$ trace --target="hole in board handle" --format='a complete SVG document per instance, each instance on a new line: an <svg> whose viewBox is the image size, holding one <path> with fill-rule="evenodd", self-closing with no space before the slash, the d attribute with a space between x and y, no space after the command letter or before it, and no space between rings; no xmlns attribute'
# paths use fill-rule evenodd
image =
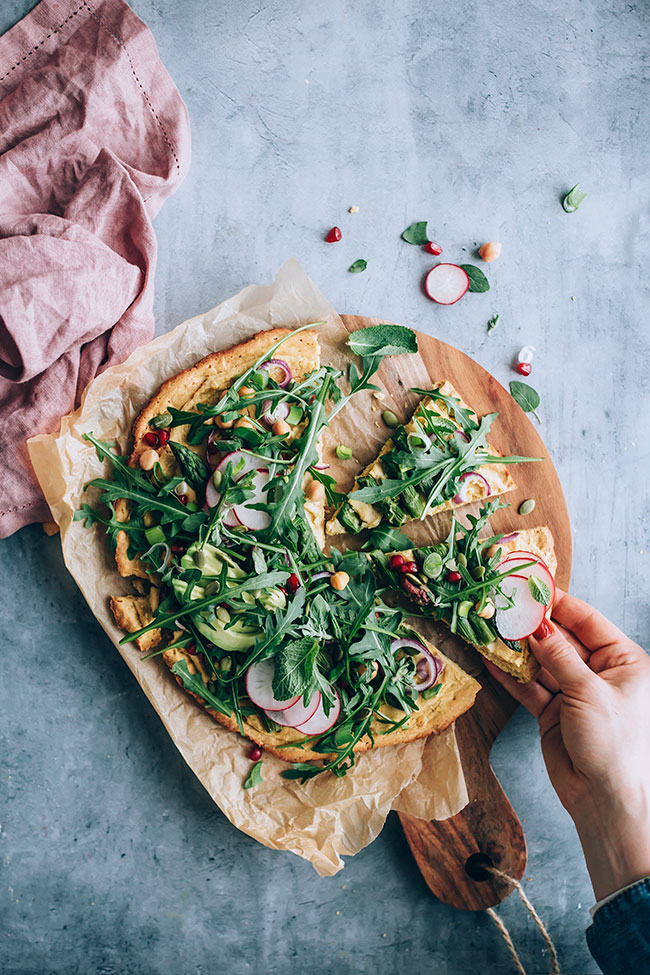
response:
<svg viewBox="0 0 650 975"><path fill-rule="evenodd" d="M477 852L469 857L465 863L464 869L471 879L477 882L493 879L491 874L484 869L487 866L494 866L493 860L486 853Z"/></svg>

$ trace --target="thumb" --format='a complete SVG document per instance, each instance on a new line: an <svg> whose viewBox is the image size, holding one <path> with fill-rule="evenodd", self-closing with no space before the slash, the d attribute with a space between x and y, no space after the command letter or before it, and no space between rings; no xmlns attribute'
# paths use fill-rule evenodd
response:
<svg viewBox="0 0 650 975"><path fill-rule="evenodd" d="M561 691L572 694L578 694L596 677L574 647L559 629L548 619L544 619L536 631L529 638L530 649L541 666L545 668L558 683Z"/></svg>

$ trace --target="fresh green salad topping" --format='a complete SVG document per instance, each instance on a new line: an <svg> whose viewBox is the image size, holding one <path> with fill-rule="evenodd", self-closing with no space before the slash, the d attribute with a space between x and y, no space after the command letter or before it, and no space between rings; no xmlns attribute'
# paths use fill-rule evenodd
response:
<svg viewBox="0 0 650 975"><path fill-rule="evenodd" d="M83 504L75 518L103 525L114 549L119 531L128 533L128 556L144 563L161 595L151 622L123 638L122 643L132 642L154 630L162 633L162 650L177 648L186 652L171 667L185 688L218 713L232 717L243 733L245 720L270 733L287 726L288 701L303 720L310 702L319 701L318 721L309 716L287 747L302 747L325 756L321 764L297 763L282 775L305 780L327 770L342 776L354 763L354 747L365 735L385 734L403 725L418 708L417 650L395 648L395 642L413 636L404 624L404 613L385 604L367 556L356 552L322 554L309 522L303 488L305 477L323 485L330 504L339 501L334 480L322 470L316 445L322 430L357 390L377 388L370 383L384 355L417 351L412 331L389 325L356 332L349 346L362 357L360 370L350 365L347 392L342 391L342 373L323 365L304 378L292 379L286 363L272 357L282 343L278 342L212 404L200 403L192 410L169 409L151 422L152 431L181 431L184 443L166 439L175 459L172 475L158 461L149 472L129 465L110 445L87 433L100 459L112 465L111 477L98 477L87 486L98 491L99 505ZM261 703L248 678L266 661L273 663L265 700L276 701L284 710ZM129 520L118 521L115 505L122 498L129 503ZM259 782L259 767L254 766L246 786ZM285 420L287 432L276 432L276 416Z"/></svg>

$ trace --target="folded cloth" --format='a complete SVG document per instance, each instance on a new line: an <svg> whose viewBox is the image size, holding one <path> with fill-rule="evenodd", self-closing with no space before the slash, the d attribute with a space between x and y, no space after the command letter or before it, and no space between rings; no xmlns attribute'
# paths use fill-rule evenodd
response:
<svg viewBox="0 0 650 975"><path fill-rule="evenodd" d="M185 175L190 159L189 123L183 101L161 62L152 35L123 0L44 0L0 40L0 458L3 474L0 484L0 538L30 522L49 519L49 511L32 473L24 441L33 434L53 431L60 417L76 406L87 383L99 372L124 358L153 335L153 279L157 246L151 220Z"/></svg>

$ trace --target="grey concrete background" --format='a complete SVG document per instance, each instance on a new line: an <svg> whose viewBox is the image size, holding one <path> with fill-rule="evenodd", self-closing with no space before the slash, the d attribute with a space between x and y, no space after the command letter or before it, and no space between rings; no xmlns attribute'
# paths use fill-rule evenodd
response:
<svg viewBox="0 0 650 975"><path fill-rule="evenodd" d="M513 377L509 361L524 342L538 347L531 381L542 395L543 432L562 479L575 531L574 592L594 602L642 643L648 639L648 285L649 12L646 4L585 0L436 4L402 0L227 2L134 0L190 110L194 147L191 174L155 222L160 246L156 308L160 332L253 282L268 281L285 257L296 255L338 310L384 316L430 332L472 354L504 383ZM323 881L299 858L266 850L231 827L185 767L152 709L89 613L62 564L58 543L32 526L2 544L3 625L0 970L12 973L299 973L511 973L514 967L489 917L447 909L427 892L393 816L376 843L348 862L341 875ZM527 889L550 928L567 975L597 972L583 941L592 895L577 839L545 776L533 720L520 711L494 746L494 766L526 828L529 847ZM489 271L493 289L446 309L430 303L419 288L428 257L398 239L406 224L425 217L449 260L465 259L482 240L501 239L504 256ZM531 974L548 970L539 936L514 895L500 909ZM565 215L558 199L578 179L589 195L578 214ZM29 0L3 0L0 29L7 29L34 4ZM323 234L335 223L344 231L340 245L323 244ZM366 274L349 276L346 267L361 255L370 261ZM488 338L485 323L497 311L502 322Z"/></svg>

